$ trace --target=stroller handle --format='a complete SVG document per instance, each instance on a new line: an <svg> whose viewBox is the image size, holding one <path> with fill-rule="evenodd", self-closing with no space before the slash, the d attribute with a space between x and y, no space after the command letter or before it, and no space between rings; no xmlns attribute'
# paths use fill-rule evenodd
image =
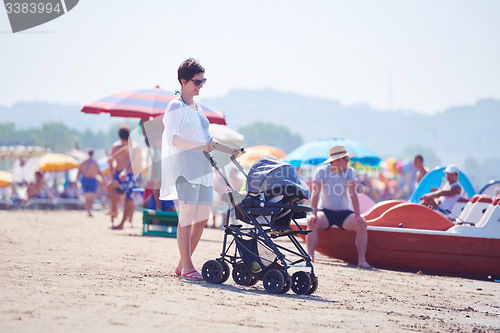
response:
<svg viewBox="0 0 500 333"><path fill-rule="evenodd" d="M230 158L231 161L245 177L248 178L248 176L245 171L243 167L241 165L237 160L234 155L231 155ZM240 148L240 149L243 153L244 149L244 148Z"/></svg>
<svg viewBox="0 0 500 333"><path fill-rule="evenodd" d="M216 162L208 151L203 151L204 156L206 157L212 166L218 173L224 181L226 185L230 190L229 194L232 198L232 192L233 194L234 190L225 176L218 167ZM230 159L240 170L247 177L246 173L245 173L243 168L238 162L235 158L234 155L231 155ZM241 151L245 150L241 147Z"/></svg>

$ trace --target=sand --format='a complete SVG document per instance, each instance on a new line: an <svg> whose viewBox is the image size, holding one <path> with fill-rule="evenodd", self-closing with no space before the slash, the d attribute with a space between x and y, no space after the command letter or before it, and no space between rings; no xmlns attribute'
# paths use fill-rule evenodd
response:
<svg viewBox="0 0 500 333"><path fill-rule="evenodd" d="M141 236L141 217L138 212L134 218L134 227L118 231L107 230L108 219L101 211L93 218L88 218L83 211L0 211L0 332L275 332L356 331L368 332L393 331L471 331L500 332L500 284L495 282L379 270L364 270L319 255L314 266L319 279L319 289L312 296L300 296L290 292L284 295L267 294L260 282L252 287L239 286L230 278L225 284L219 285L189 281L176 277L173 270L178 260L176 239ZM216 229L206 229L193 259L199 269L205 261L216 258L221 253L223 232Z"/></svg>

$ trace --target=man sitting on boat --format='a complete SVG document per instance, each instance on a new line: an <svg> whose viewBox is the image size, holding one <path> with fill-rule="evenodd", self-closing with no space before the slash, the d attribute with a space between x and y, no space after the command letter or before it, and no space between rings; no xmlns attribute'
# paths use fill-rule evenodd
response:
<svg viewBox="0 0 500 333"><path fill-rule="evenodd" d="M458 181L459 172L458 167L453 164L449 164L444 171L448 184L444 185L443 188L423 195L420 199L420 203L443 212L450 212L455 204L462 196L463 189L461 185Z"/></svg>
<svg viewBox="0 0 500 333"><path fill-rule="evenodd" d="M323 162L331 164L319 167L316 172L313 180L312 191L311 206L314 210L308 220L308 229L313 231L306 236L306 241L308 252L314 262L314 254L318 241L318 230L328 230L333 224L342 229L356 232L355 244L357 249L358 257L358 266L365 268L372 268L366 261L365 256L367 245L367 224L364 218L360 214L359 202L357 194L355 190L357 178L355 170L351 167L348 167L349 159L355 155L347 152L343 145L339 145L330 147L330 158ZM321 193L321 204L322 208L318 210L318 204ZM351 200L354 212L350 210Z"/></svg>

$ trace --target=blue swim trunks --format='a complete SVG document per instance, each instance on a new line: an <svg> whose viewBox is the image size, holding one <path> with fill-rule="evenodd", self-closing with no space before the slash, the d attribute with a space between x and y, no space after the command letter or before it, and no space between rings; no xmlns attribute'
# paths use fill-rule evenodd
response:
<svg viewBox="0 0 500 333"><path fill-rule="evenodd" d="M121 185L116 190L117 193L121 194L125 193L126 195L127 200L132 200L133 189L137 187L136 186L135 177L133 173L127 173L126 177L127 178L123 181L120 180L119 176L121 172L115 172L115 176L114 176L113 180L118 182Z"/></svg>
<svg viewBox="0 0 500 333"><path fill-rule="evenodd" d="M82 178L81 182L84 194L85 193L89 192L93 193L96 193L97 189L97 180L94 178Z"/></svg>
<svg viewBox="0 0 500 333"><path fill-rule="evenodd" d="M175 206L174 202L170 200L160 200L161 206L161 211L168 211L170 208ZM156 203L154 199L153 195L151 195L149 200L148 201L147 208L149 209L156 210Z"/></svg>

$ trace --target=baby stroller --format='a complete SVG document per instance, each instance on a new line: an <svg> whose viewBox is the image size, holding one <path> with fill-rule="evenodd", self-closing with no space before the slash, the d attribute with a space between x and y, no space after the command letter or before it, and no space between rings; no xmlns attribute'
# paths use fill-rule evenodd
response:
<svg viewBox="0 0 500 333"><path fill-rule="evenodd" d="M302 201L310 197L310 189L299 177L296 168L271 156L266 156L258 160L252 167L247 175L242 167L233 156L231 160L247 179L247 192L238 192L234 190L217 166L210 154L205 153L212 165L221 176L230 190L222 196L222 200L229 203L229 209L223 222L224 236L222 252L219 258L207 261L203 266L202 273L204 280L210 283L224 283L230 277L230 264L232 268L232 277L238 285L253 286L261 279L266 292L284 294L291 289L297 294L312 294L318 288L318 279L315 275L311 259L294 235L300 234L305 235L310 232L302 229L294 219L306 217L306 212L314 210L312 208L298 205ZM287 236L294 248L293 250L272 241ZM291 276L288 272L289 268L301 268L310 269L310 272L296 271ZM289 225L293 221L299 230L292 230ZM287 258L284 253L290 254L291 258Z"/></svg>

